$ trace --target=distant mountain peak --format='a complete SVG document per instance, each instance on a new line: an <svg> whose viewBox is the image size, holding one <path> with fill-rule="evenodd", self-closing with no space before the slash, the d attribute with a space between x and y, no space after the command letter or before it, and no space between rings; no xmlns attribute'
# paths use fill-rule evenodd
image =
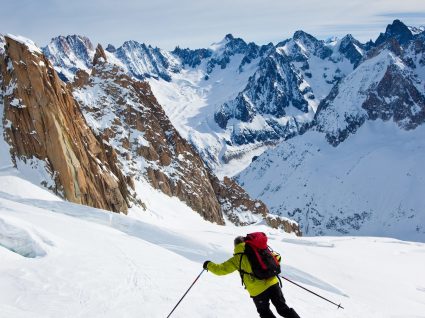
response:
<svg viewBox="0 0 425 318"><path fill-rule="evenodd" d="M225 39L229 41L231 41L235 39L233 35L230 33L228 34L226 34Z"/></svg>
<svg viewBox="0 0 425 318"><path fill-rule="evenodd" d="M108 44L105 50L111 53L114 53L116 50L115 46L111 44Z"/></svg>
<svg viewBox="0 0 425 318"><path fill-rule="evenodd" d="M356 67L361 61L366 51L365 46L356 39L350 34L348 34L342 38L339 44L339 49L338 47L339 52L343 54L345 57L349 59L352 64Z"/></svg>
<svg viewBox="0 0 425 318"><path fill-rule="evenodd" d="M298 30L294 33L293 38L294 40L301 39L305 39L314 40L318 41L315 37L308 33L302 30Z"/></svg>
<svg viewBox="0 0 425 318"><path fill-rule="evenodd" d="M81 35L74 34L72 35L68 35L64 36L62 35L55 37L51 39L51 44L55 43L58 48L62 48L65 50L72 47L81 46L87 47L88 50L94 50L94 46L88 37Z"/></svg>
<svg viewBox="0 0 425 318"><path fill-rule="evenodd" d="M149 44L148 47L145 43L141 43L137 41L133 40L128 40L123 43L122 47L129 48L147 48L151 46Z"/></svg>
<svg viewBox="0 0 425 318"><path fill-rule="evenodd" d="M326 39L325 39L324 43L328 44L329 45L336 44L339 40L340 39L336 36L332 36L330 37Z"/></svg>
<svg viewBox="0 0 425 318"><path fill-rule="evenodd" d="M87 72L92 66L92 61L95 53L95 49L90 39L85 36L73 34L65 36L61 35L57 37L52 38L51 42L45 47L41 49L48 59L50 59L53 65L58 72L58 74L63 81L72 81L78 69L82 69Z"/></svg>
<svg viewBox="0 0 425 318"><path fill-rule="evenodd" d="M312 35L308 33L301 30L299 30L295 32L293 36L293 40L298 43L299 42L300 42L307 46L315 49L315 50L322 46L323 46L324 41L319 40Z"/></svg>
<svg viewBox="0 0 425 318"><path fill-rule="evenodd" d="M344 36L341 40L342 41L357 41L353 36L352 34L348 34Z"/></svg>
<svg viewBox="0 0 425 318"><path fill-rule="evenodd" d="M404 23L397 19L392 22L394 23L387 25L385 33L381 33L375 43L378 46L391 39L395 39L402 45L406 43L412 39L413 35L409 28Z"/></svg>
<svg viewBox="0 0 425 318"><path fill-rule="evenodd" d="M236 38L231 34L230 33L225 35L225 36L221 41L213 43L210 47L211 50L220 54L222 52L228 50L232 50L236 47L246 46L248 44L241 38Z"/></svg>
<svg viewBox="0 0 425 318"><path fill-rule="evenodd" d="M386 30L386 34L390 36L397 37L401 37L404 39L411 39L412 35L411 31L409 29L404 23L399 20L395 20L392 24L387 26Z"/></svg>

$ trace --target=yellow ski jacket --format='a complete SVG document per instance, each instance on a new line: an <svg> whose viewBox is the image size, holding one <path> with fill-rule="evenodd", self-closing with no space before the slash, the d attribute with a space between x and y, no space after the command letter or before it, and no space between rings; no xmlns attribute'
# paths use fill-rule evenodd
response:
<svg viewBox="0 0 425 318"><path fill-rule="evenodd" d="M237 253L243 253L245 249L245 243L240 243L235 246L234 251L234 255L228 260L223 263L218 264L211 262L208 263L207 269L211 272L216 275L224 275L229 274L239 269L239 264L241 264L241 269L247 273L252 273L252 269L250 264L246 255ZM258 279L248 274L243 274L243 280L244 284L251 297L255 297L263 292L271 286L279 283L278 277L274 277L264 280ZM278 257L278 258L280 262L280 257ZM241 261L242 256L242 263Z"/></svg>

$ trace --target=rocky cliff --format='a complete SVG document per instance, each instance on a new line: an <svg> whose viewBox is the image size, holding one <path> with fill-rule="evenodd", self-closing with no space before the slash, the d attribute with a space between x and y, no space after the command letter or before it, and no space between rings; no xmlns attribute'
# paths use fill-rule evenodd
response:
<svg viewBox="0 0 425 318"><path fill-rule="evenodd" d="M229 179L221 181L211 173L195 150L175 129L154 96L147 82L141 82L132 78L119 66L109 63L102 47L98 46L94 57L93 68L90 75L83 71L78 72L74 84L74 95L81 105L85 118L97 135L117 151L121 169L129 180L133 180L136 191L142 180L147 179L151 185L168 195L177 197L191 207L206 219L224 225L224 217L239 225L244 225L263 220L267 216L268 210L260 200L252 200L245 191Z"/></svg>
<svg viewBox="0 0 425 318"><path fill-rule="evenodd" d="M365 60L359 67L333 88L329 96L320 103L315 120L316 127L320 132L325 132L328 140L332 145L336 146L353 134L368 120L375 120L380 119L385 121L392 120L397 123L400 128L410 130L425 122L425 98L424 79L422 73L423 65L420 61L424 53L423 48L419 45L422 41L411 42L407 49L402 49L398 41L392 38L386 42L371 50Z"/></svg>
<svg viewBox="0 0 425 318"><path fill-rule="evenodd" d="M329 43L318 40L311 35L302 31L297 31L292 38L279 43L271 49L263 51L257 69L249 79L244 89L237 94L236 98L221 105L214 114L214 119L221 128L231 131L231 141L238 145L286 139L305 131L312 120L320 100L327 96L333 85L350 72L362 57L361 44L351 37L345 37L339 41Z"/></svg>
<svg viewBox="0 0 425 318"><path fill-rule="evenodd" d="M74 99L70 91L60 79L49 61L31 41L19 37L5 36L5 52L1 55L2 92L4 108L3 121L5 139L9 143L11 155L14 162L28 162L35 158L44 162L55 183L53 191L70 201L118 212L127 212L127 188L123 176L116 166L115 152L109 147L105 146L91 131L81 113L79 106Z"/></svg>

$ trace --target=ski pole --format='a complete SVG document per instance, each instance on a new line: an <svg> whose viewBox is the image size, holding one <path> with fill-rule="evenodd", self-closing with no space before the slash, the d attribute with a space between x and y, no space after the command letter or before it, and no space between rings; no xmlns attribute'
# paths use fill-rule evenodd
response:
<svg viewBox="0 0 425 318"><path fill-rule="evenodd" d="M183 299L194 285L203 273L205 270L204 268L201 272L196 278L191 285L184 294L172 310L167 317L168 318L169 318L174 311L178 306Z"/></svg>
<svg viewBox="0 0 425 318"><path fill-rule="evenodd" d="M338 307L338 309L340 308L344 309L345 308L340 305L342 304L337 304L322 296L302 286L287 278L281 275L278 275L282 278L303 289L325 300L329 302Z"/></svg>

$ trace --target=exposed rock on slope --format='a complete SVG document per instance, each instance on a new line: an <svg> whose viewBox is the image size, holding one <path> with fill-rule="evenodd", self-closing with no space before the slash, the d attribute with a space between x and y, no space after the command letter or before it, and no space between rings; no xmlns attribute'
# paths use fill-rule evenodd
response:
<svg viewBox="0 0 425 318"><path fill-rule="evenodd" d="M121 167L128 179L133 179L147 178L153 186L170 196L177 196L208 220L223 224L221 210L208 179L208 173L204 168L202 160L193 151L191 147L177 132L171 124L150 90L149 84L133 80L119 67L108 63L102 47L98 46L96 50L94 65L90 76L81 72L77 73L74 95L82 106L84 115L93 129L104 141L112 146L118 153Z"/></svg>
<svg viewBox="0 0 425 318"><path fill-rule="evenodd" d="M357 68L334 86L331 92L318 107L313 128L303 135L292 138L259 156L249 167L239 175L238 180L251 195L266 202L272 213L289 217L299 222L304 234L332 234L389 235L405 239L423 239L425 232L424 224L425 216L423 212L425 181L423 165L425 161L424 143L425 117L425 37L423 33L412 35L407 27L395 20L377 42L377 46L370 44Z"/></svg>
<svg viewBox="0 0 425 318"><path fill-rule="evenodd" d="M266 149L270 144L303 132L309 127L320 101L327 96L333 85L353 70L363 57L364 46L350 36L340 41L330 42L321 41L302 31L297 31L292 38L276 45L270 44L259 46L228 34L222 41L212 44L209 48L194 50L176 48L172 53L133 41L127 41L120 48L108 47L106 54L110 63L118 65L129 75L141 80L149 78L155 94L170 116L174 124L183 136L199 149L208 165L213 168L227 162L234 152L246 157L258 155L261 149ZM182 121L174 117L175 107L187 109L187 115L179 113L178 118L183 118L191 126L182 128ZM81 59L81 69L90 72L85 65L92 65L92 60ZM199 112L195 120L191 120L198 112L191 112L198 104L208 110ZM206 137L205 130L211 133L212 137L197 143L197 139ZM65 63L55 64L59 71ZM58 51L58 59L67 54ZM89 45L84 50L92 52ZM210 143L213 137L215 144ZM55 46L53 41L49 46ZM73 65L69 70L73 72Z"/></svg>
<svg viewBox="0 0 425 318"><path fill-rule="evenodd" d="M211 180L218 198L221 204L227 212L226 215L231 222L238 225L248 225L257 221L263 219L266 224L273 228L279 228L289 233L294 233L298 236L301 236L301 232L298 224L295 222L287 218L270 214L268 209L264 203L260 200L252 200L245 190L232 179L225 177L221 183L216 177ZM252 213L254 211L254 216Z"/></svg>
<svg viewBox="0 0 425 318"><path fill-rule="evenodd" d="M352 70L354 66L362 57L361 53L356 50L356 41L351 37L347 37L335 44L325 43L302 31L297 31L292 38L276 45L273 50L265 51L254 75L250 77L245 89L238 94L236 98L220 106L214 114L214 119L221 128L231 131L232 142L239 145L274 140L282 140L303 132L310 124L320 100L328 94L332 86Z"/></svg>
<svg viewBox="0 0 425 318"><path fill-rule="evenodd" d="M239 175L238 180L251 196L258 198L266 203L272 214L285 216L299 223L304 235L348 235L389 236L407 240L425 240L425 218L423 189L425 189L425 171L422 166L425 161L425 126L422 125L413 130L406 131L400 130L394 122L367 121L352 135L336 147L329 144L322 133L309 131L303 135L295 137L264 153Z"/></svg>
<svg viewBox="0 0 425 318"><path fill-rule="evenodd" d="M320 105L315 119L318 130L326 133L327 140L335 146L344 141L349 135L354 133L368 119L375 120L379 118L385 120L391 119L404 129L412 129L425 122L425 97L423 89L423 80L415 72L416 67L409 57L409 52L403 51L397 42L392 40L370 52L371 57L363 63L340 83L334 87L331 93ZM414 67L410 68L411 63Z"/></svg>
<svg viewBox="0 0 425 318"><path fill-rule="evenodd" d="M339 44L339 48L338 51L351 61L350 62L355 66L353 67L357 67L361 61L364 55L366 50L364 45L358 41L350 34L342 38Z"/></svg>
<svg viewBox="0 0 425 318"><path fill-rule="evenodd" d="M171 80L171 74L180 70L180 66L175 58L169 53L160 49L134 41L126 41L123 45L114 51L114 55L121 63L127 69L128 73L139 79L144 79L150 77L161 78L167 81Z"/></svg>
<svg viewBox="0 0 425 318"><path fill-rule="evenodd" d="M381 33L375 42L376 47L377 46L381 45L389 40L395 39L400 45L403 45L410 41L413 37L413 35L410 29L403 23L399 20L394 20L393 23L387 26L385 33Z"/></svg>
<svg viewBox="0 0 425 318"><path fill-rule="evenodd" d="M107 58L101 46L98 46L96 52L90 77L87 73L79 72L76 77L74 95L81 104L87 121L101 138L116 149L119 155L120 165L127 177L135 180L135 189L139 188L138 181L148 179L151 185L170 196L176 196L208 220L220 224L224 224L223 212L232 223L241 225L253 223L267 216L268 210L261 201L253 201L244 190L228 178L222 183L207 169L202 160L193 148L175 129L152 93L149 84L132 79L118 66L108 63Z"/></svg>
<svg viewBox="0 0 425 318"><path fill-rule="evenodd" d="M45 162L53 175L56 185L56 191L70 201L114 211L127 212L127 188L122 175L115 165L115 153L108 147L104 147L103 143L98 141L86 123L72 95L60 79L47 58L42 53L31 41L18 37L6 36L6 48L1 63L1 71L3 79L2 87L4 107L3 121L5 130L5 138L11 147L11 154L15 162L29 160L33 157Z"/></svg>

